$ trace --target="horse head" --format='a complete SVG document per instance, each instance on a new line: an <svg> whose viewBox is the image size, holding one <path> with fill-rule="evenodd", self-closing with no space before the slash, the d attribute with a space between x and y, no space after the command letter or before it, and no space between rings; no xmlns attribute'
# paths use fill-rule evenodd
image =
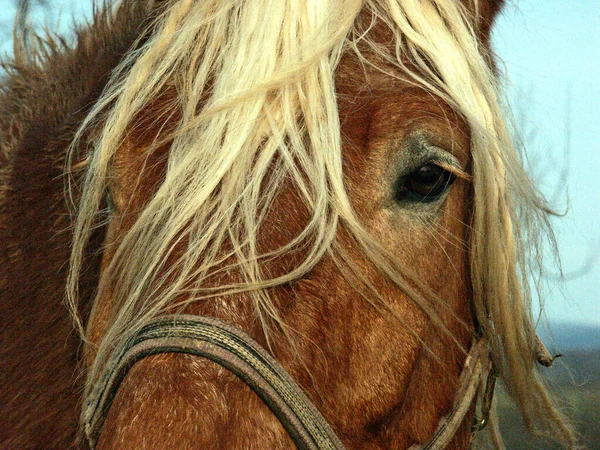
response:
<svg viewBox="0 0 600 450"><path fill-rule="evenodd" d="M509 135L499 102L488 36L502 1L293 1L178 1L156 2L151 24L114 72L111 81L80 129L77 140L92 135L89 154L72 153L71 159L85 158L85 174L71 261L70 302L75 311L83 251L95 226L107 223L98 293L86 329L87 398L91 397L114 350L155 317L177 314L215 318L245 332L279 361L349 448L403 448L425 445L455 407L467 356L476 343L485 342L482 360L502 377L525 415L568 442L569 433L535 373L535 336L521 270L526 262L525 234L544 223L545 204L525 173ZM206 448L289 448L292 444L280 421L243 381L210 360L177 353L150 355L133 365L115 394L97 448ZM470 401L447 448L468 448L477 403Z"/></svg>

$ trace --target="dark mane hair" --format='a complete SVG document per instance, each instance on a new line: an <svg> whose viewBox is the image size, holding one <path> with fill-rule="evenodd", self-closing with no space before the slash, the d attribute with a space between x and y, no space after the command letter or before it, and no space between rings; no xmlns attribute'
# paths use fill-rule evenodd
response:
<svg viewBox="0 0 600 450"><path fill-rule="evenodd" d="M147 15L145 2L130 2L113 17L109 10L96 11L93 24L78 29L72 47L61 40L39 40L37 48L28 50L28 56L18 54L2 62L5 73L0 83L0 241L9 244L0 246L0 370L2 380L0 402L3 406L0 448L22 448L23 443L37 442L36 448L67 448L72 445L78 420L82 381L78 376L80 342L63 302L72 237L72 220L65 196L65 157L72 137L90 107L102 92L112 70L139 35ZM104 231L98 228L90 245L90 252L81 284L83 317L87 317L97 281L100 257L94 250L100 247ZM32 398L37 407L30 411Z"/></svg>

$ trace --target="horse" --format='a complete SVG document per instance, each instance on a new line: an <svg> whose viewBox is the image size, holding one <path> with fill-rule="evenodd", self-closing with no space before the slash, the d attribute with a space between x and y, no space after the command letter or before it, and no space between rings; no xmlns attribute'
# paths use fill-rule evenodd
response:
<svg viewBox="0 0 600 450"><path fill-rule="evenodd" d="M550 361L536 334L526 273L542 264L538 250L552 212L526 173L502 109L490 34L503 0L245 0L148 0L97 9L90 24L79 29L74 46L56 38L33 37L34 45L19 45L1 86L0 136L0 277L2 448L294 448L468 448L489 418L492 444L502 447L491 402L496 378L501 379L532 432L546 434L568 448L575 445L575 433L548 391L535 364ZM277 377L334 444L303 444L301 417L286 414L280 391L230 362L245 352L271 368L263 378ZM209 327L221 336L208 345L188 342L200 332L179 333L193 325ZM158 344L121 363L133 348L165 324ZM235 341L237 356L215 347L218 340Z"/></svg>

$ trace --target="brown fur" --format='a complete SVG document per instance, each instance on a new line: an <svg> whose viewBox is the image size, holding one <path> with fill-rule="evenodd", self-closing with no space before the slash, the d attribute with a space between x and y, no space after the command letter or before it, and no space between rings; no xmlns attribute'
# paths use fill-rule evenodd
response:
<svg viewBox="0 0 600 450"><path fill-rule="evenodd" d="M65 449L73 445L77 430L83 379L79 376L81 343L63 304L71 242L72 223L65 195L65 157L70 141L88 109L102 91L111 71L139 33L143 16L139 8L129 8L121 16L109 22L106 16L98 14L96 22L91 28L79 32L77 45L71 50L54 43L42 57L45 61L39 65L24 63L8 66L8 76L2 81L0 95L0 296L0 427L0 449ZM93 298L97 283L100 257L97 253L103 239L104 230L98 230L90 246L90 255L81 287L83 300ZM83 302L81 311L85 316L89 310L89 302Z"/></svg>
<svg viewBox="0 0 600 450"><path fill-rule="evenodd" d="M73 443L79 411L80 379L76 379L80 346L62 303L70 243L70 220L64 197L64 156L71 136L106 83L107 76L139 32L143 14L132 6L110 25L101 17L91 29L81 33L75 50L55 50L42 66L19 65L3 85L0 118L2 137L0 160L0 243L11 243L0 246L1 393L2 423L0 448L66 448ZM274 355L306 391L349 448L408 448L411 444L425 442L452 405L453 394L464 360L464 352L448 338L443 338L414 303L373 269L341 229L340 237L356 262L364 267L407 326L384 317L355 292L334 262L326 258L306 278L275 292L284 320L294 326L303 361L297 361L283 341L273 344ZM433 101L430 95L371 72L360 80L361 69L345 58L337 74L348 190L367 228L392 247L428 286L443 297L460 320L448 318L445 323L465 348L473 335L461 323L471 323L468 254L457 242L466 242L470 214L469 185L463 180L456 183L440 216L427 225L412 222L401 215L389 218L380 206L391 176L390 163L396 144L411 130L429 134L445 148L452 148L464 168L469 165L469 144L466 126L446 107ZM99 448L166 448L218 448L289 448L292 444L272 414L242 382L212 363L182 355L152 356L135 366L122 386L105 425ZM154 168L135 192L123 192L123 188L135 184L140 157L136 154L152 133L124 146L117 156L115 198L118 207L133 194L133 210L142 203L160 177L160 156L149 165ZM265 345L265 339L247 298L243 297L195 306L190 312L216 317L236 325ZM264 246L282 244L294 233L283 228L291 211L301 218L302 208L291 190L283 191L271 215L266 219ZM90 248L89 268L82 282L83 299L92 299L98 279L98 248L104 236L101 229ZM91 335L94 341L101 336L112 307L108 296L97 303ZM110 224L106 243L115 243L130 224L131 217ZM483 2L484 24L491 24L501 2ZM451 447L466 448L469 437L469 416ZM408 241L398 242L397 229L411 236ZM111 256L109 244L102 263L106 265ZM484 26L480 30L486 42L490 27ZM273 270L281 270L290 261L281 261ZM423 338L420 343L407 327ZM85 316L90 302L83 304ZM431 224L439 235L432 235Z"/></svg>
<svg viewBox="0 0 600 450"><path fill-rule="evenodd" d="M379 286L408 327L404 327L384 316L360 297L333 262L325 258L308 276L290 286L278 288L276 294L284 321L294 327L303 361L298 361L283 341L274 343L273 354L304 388L349 448L403 448L426 441L453 404L453 395L465 355L450 339L444 339L412 301L373 269L350 240L345 245L351 251L356 263L366 268L373 284ZM355 205L367 227L402 256L406 264L436 292L440 294L463 323L470 323L468 268L465 249L456 243L468 241L464 224L469 222L468 204L469 186L464 180L456 184L440 217L433 218L431 223L416 224L400 214L392 219L397 230L409 230L410 240L398 243L397 231L391 230L381 203L391 183L390 160L405 136L416 131L428 134L443 148L452 148L464 167L469 165L469 142L466 127L448 108L431 101L430 94L393 81L373 71L359 81L361 69L348 58L339 67L337 83L345 143L347 180ZM137 365L120 390L104 428L98 448L157 448L167 442L173 448L288 448L290 444L284 430L271 413L242 382L210 362L174 355L149 358ZM110 250L131 224L130 211L139 210L160 178L160 170L152 170L134 190L141 153L138 143L125 145L116 155L112 191L117 207L128 204L126 210L118 210L107 235ZM189 312L217 318L236 325L264 344L265 340L248 298L241 296L208 304L194 305ZM290 211L294 211L294 223L303 222L303 208L291 190L283 190L265 222L263 252L287 242L294 233L288 226ZM90 334L94 341L101 337L115 306L109 294L98 300ZM446 325L467 348L472 334L457 320L448 320ZM466 448L469 438L468 419L452 448ZM424 346L410 333L409 327L423 338ZM102 264L108 264L112 255L109 249ZM152 159L151 167L157 168L161 161ZM283 266L293 266L290 261L277 261Z"/></svg>

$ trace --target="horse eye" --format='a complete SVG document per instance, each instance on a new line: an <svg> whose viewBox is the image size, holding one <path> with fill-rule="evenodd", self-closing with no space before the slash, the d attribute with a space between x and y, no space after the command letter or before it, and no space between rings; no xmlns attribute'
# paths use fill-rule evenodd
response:
<svg viewBox="0 0 600 450"><path fill-rule="evenodd" d="M422 166L415 171L407 175L401 177L396 184L395 195L395 200L402 201L429 203L439 199L449 188L456 179L455 175L447 170L435 164L431 163Z"/></svg>

